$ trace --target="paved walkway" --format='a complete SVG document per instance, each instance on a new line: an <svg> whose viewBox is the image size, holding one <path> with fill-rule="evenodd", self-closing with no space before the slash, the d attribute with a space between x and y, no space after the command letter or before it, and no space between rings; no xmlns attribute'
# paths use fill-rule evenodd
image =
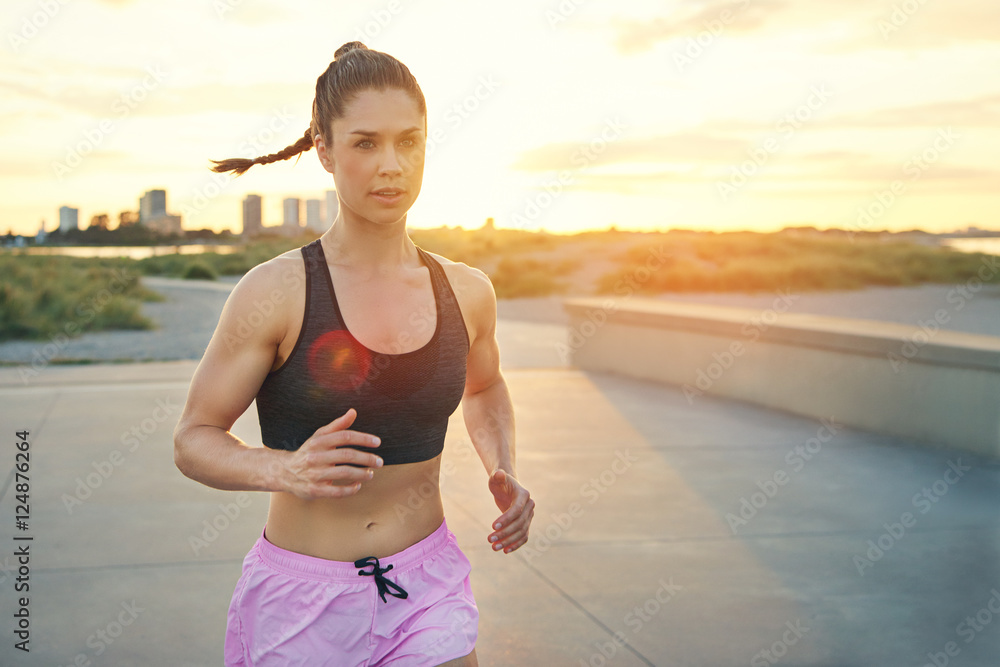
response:
<svg viewBox="0 0 1000 667"><path fill-rule="evenodd" d="M513 555L493 554L485 540L496 511L459 411L452 416L445 456L456 472L441 479L448 522L473 564L473 586L481 611L479 654L482 666L579 665L890 667L931 664L995 667L1000 655L1000 465L964 454L923 448L826 423L703 396L691 406L676 388L565 367L553 346L566 332L553 325L501 322L502 360L516 406L519 475L538 501L531 543ZM196 363L176 362L45 367L25 383L16 368L0 368L0 424L6 433L0 519L0 665L220 666L227 607L246 551L258 536L266 514L267 496L212 490L183 477L173 466L171 434ZM30 536L30 655L14 650L16 534ZM30 431L30 530L15 530L14 432ZM235 425L234 433L252 443L260 440L253 406Z"/></svg>

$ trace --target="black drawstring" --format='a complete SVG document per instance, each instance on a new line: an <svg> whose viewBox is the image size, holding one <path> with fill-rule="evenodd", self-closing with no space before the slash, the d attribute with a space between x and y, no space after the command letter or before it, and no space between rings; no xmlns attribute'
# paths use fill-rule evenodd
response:
<svg viewBox="0 0 1000 667"><path fill-rule="evenodd" d="M383 576L387 572L394 568L391 564L384 568L380 568L378 558L374 557L368 557L354 562L355 567L362 568L372 565L373 569L370 573L363 570L359 571L359 576L374 576L377 586L378 592L383 602L387 602L386 597L386 593L393 596L402 599L408 598L408 593L395 583ZM389 588L395 589L395 592Z"/></svg>

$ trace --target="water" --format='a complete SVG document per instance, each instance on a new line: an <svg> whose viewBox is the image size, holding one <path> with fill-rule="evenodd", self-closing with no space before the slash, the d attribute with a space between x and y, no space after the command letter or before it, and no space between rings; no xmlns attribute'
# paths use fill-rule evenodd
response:
<svg viewBox="0 0 1000 667"><path fill-rule="evenodd" d="M215 252L221 254L231 254L245 249L242 245L187 244L183 245L131 246L32 246L16 249L17 252L32 255L57 255L77 257L94 258L126 257L137 260L160 255L183 254L200 254L206 252Z"/></svg>
<svg viewBox="0 0 1000 667"><path fill-rule="evenodd" d="M965 238L943 239L943 244L961 252L973 253L977 252L992 255L996 255L1000 256L1000 237L986 237L984 238Z"/></svg>

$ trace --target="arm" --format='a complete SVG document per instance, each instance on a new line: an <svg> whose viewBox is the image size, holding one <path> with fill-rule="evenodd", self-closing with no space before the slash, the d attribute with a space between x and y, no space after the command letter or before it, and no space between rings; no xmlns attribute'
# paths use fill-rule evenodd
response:
<svg viewBox="0 0 1000 667"><path fill-rule="evenodd" d="M299 281L288 281L287 277L296 275L289 263L296 259L282 257L253 268L235 287L226 302L218 325L194 374L183 411L174 432L174 460L179 470L188 477L211 487L226 490L289 491L301 497L338 497L355 493L362 482L372 477L370 468L339 465L348 462L377 468L377 456L341 446L347 444L372 445L369 435L345 430L357 415L351 411L320 429L296 452L249 446L229 431L236 419L246 411L274 362L279 344L286 333L290 313L289 282L299 288L305 279L299 271ZM254 328L245 323L259 321L257 305L270 302L275 309Z"/></svg>
<svg viewBox="0 0 1000 667"><path fill-rule="evenodd" d="M510 553L526 543L535 502L516 479L514 436L515 431L513 407L508 388L500 370L499 349L496 339L496 296L488 277L478 269L472 271L475 335L468 354L465 390L462 401L464 419L472 441L489 475L489 487L498 507L503 513L493 524L494 531L489 537L495 551Z"/></svg>

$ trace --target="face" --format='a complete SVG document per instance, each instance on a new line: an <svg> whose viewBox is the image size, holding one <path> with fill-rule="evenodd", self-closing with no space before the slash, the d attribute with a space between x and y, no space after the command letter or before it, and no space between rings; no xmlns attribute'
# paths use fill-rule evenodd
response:
<svg viewBox="0 0 1000 667"><path fill-rule="evenodd" d="M332 121L332 147L325 136L316 141L317 152L324 168L333 175L344 215L380 225L405 224L406 213L416 200L421 188L426 144L424 115L420 113L416 102L404 91L391 88L381 92L374 90L363 91L348 105L345 117ZM382 191L394 191L398 194L376 194Z"/></svg>

